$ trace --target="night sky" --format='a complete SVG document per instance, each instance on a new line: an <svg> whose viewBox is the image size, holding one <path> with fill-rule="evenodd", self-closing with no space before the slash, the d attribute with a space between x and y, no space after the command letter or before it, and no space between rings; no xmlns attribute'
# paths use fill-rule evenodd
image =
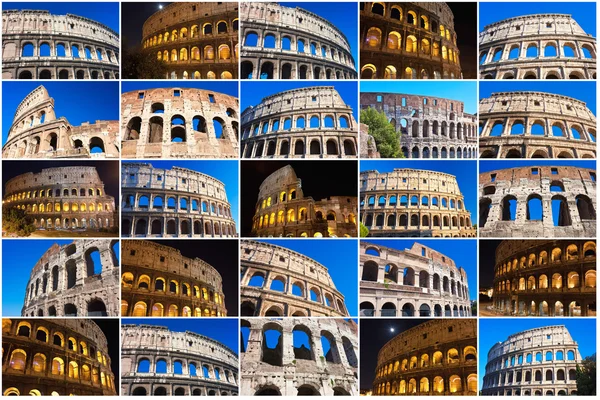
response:
<svg viewBox="0 0 600 400"><path fill-rule="evenodd" d="M480 248L479 253L479 289L492 287L494 278L495 254L497 248L501 241L499 240L480 240L479 243Z"/></svg>
<svg viewBox="0 0 600 400"><path fill-rule="evenodd" d="M477 2L447 2L454 15L454 27L457 38L457 44L460 51L459 59L464 79L477 79L477 40L478 36L477 23Z"/></svg>
<svg viewBox="0 0 600 400"><path fill-rule="evenodd" d="M239 280L238 265L238 249L237 240L152 240L153 242L178 249L183 256L191 258L199 258L205 261L213 267L221 274L223 282L223 291L225 295L225 304L228 316L238 316L238 284Z"/></svg>
<svg viewBox="0 0 600 400"><path fill-rule="evenodd" d="M124 51L133 49L141 45L142 35L142 28L145 21L153 14L159 10L158 5L166 6L172 2L123 2L121 6L122 30L122 46Z"/></svg>
<svg viewBox="0 0 600 400"><path fill-rule="evenodd" d="M108 354L111 360L111 369L114 374L114 382L117 393L119 393L120 385L120 372L119 368L120 360L119 346L120 340L120 326L119 319L115 318L94 318L93 320L100 328L106 336L108 347Z"/></svg>
<svg viewBox="0 0 600 400"><path fill-rule="evenodd" d="M297 176L302 182L302 187L305 197L311 197L317 201L333 196L358 196L357 182L358 178L357 161L334 161L252 161L241 161L241 235L246 237L250 236L251 228L260 186L267 177L277 170L287 165L291 165Z"/></svg>

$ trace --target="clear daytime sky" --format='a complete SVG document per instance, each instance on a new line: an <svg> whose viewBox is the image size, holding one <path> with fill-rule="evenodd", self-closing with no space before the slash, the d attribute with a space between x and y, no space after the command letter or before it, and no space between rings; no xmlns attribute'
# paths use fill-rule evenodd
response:
<svg viewBox="0 0 600 400"><path fill-rule="evenodd" d="M10 240L4 239L2 243L2 314L5 316L20 316L24 301L26 288L32 271L35 265L47 250L55 243L61 246L67 245L73 242L72 240L47 240L43 239L29 240ZM91 255L96 269L101 265L99 255L96 251ZM118 243L115 248L115 254L119 258Z"/></svg>
<svg viewBox="0 0 600 400"><path fill-rule="evenodd" d="M308 241L299 239L301 240L263 240L263 241L298 252L320 263L326 267L337 289L344 295L346 308L347 308L351 316L357 316L358 310L358 262L357 253L358 249L356 240L321 240L317 239Z"/></svg>
<svg viewBox="0 0 600 400"><path fill-rule="evenodd" d="M175 166L185 168L203 173L219 180L224 183L228 201L230 204L233 217L236 223L236 229L239 233L240 228L239 221L239 216L238 187L239 183L238 174L238 162L234 160L214 160L192 161L166 161L150 160L146 162L157 168L171 169ZM130 161L134 163L138 161Z"/></svg>
<svg viewBox="0 0 600 400"><path fill-rule="evenodd" d="M439 240L432 240L424 239L410 240L398 239L380 240L362 239L361 242L366 243L373 243L378 245L400 250L410 249L415 242L426 246L438 251L448 257L452 259L457 267L461 267L466 271L469 288L469 296L471 301L476 301L478 297L477 276L477 244L476 240L455 240L451 239Z"/></svg>
<svg viewBox="0 0 600 400"><path fill-rule="evenodd" d="M358 120L358 107L357 82L343 82L339 81L329 82L312 81L308 82L298 81L241 81L241 113L248 107L258 105L265 97L289 90L309 87L326 86L333 86L340 95L345 103L352 107L354 119Z"/></svg>
<svg viewBox="0 0 600 400"><path fill-rule="evenodd" d="M206 336L215 340L228 347L237 355L239 351L238 330L239 332L238 320L230 318L156 318L152 319L148 318L141 319L133 318L122 318L122 325L128 324L143 325L151 325L165 327L174 332L182 332L189 331Z"/></svg>
<svg viewBox="0 0 600 400"><path fill-rule="evenodd" d="M188 81L175 82L171 81L166 82L162 81L122 81L121 93L132 91L160 88L179 88L183 89L188 88L209 90L228 95L238 97L238 86L237 82L219 82L203 81L193 82L188 80Z"/></svg>
<svg viewBox="0 0 600 400"><path fill-rule="evenodd" d="M54 15L59 15L72 14L84 17L100 23L106 26L119 34L119 6L118 2L66 2L2 2L2 10L43 10L48 11Z"/></svg>
<svg viewBox="0 0 600 400"><path fill-rule="evenodd" d="M471 220L472 224L477 224L477 163L473 160L449 161L451 160L437 160L419 161L415 160L393 161L369 161L360 161L360 171L373 170L380 172L390 172L394 169L400 169L405 168L427 170L441 172L453 175L456 177L460 190L464 197L465 208L471 213Z"/></svg>
<svg viewBox="0 0 600 400"><path fill-rule="evenodd" d="M536 14L556 13L561 14L569 14L582 28L587 33L596 36L596 7L595 2L569 2L565 1L557 2L522 2L480 2L479 7L479 30L483 31L485 26L508 18Z"/></svg>
<svg viewBox="0 0 600 400"><path fill-rule="evenodd" d="M547 326L564 325L578 345L582 359L596 353L596 322L595 318L556 318L552 319L540 318L516 318L507 320L504 318L481 318L479 329L479 346L478 350L479 356L479 369L478 373L479 387L481 390L483 382L488 353L492 346L499 342L505 341L510 335L530 329L538 328Z"/></svg>
<svg viewBox="0 0 600 400"><path fill-rule="evenodd" d="M433 82L435 81L405 82L395 81L391 82L375 81L360 81L360 92L373 92L394 93L428 96L450 99L464 102L464 109L466 113L473 114L477 114L477 83L469 81L455 81Z"/></svg>
<svg viewBox="0 0 600 400"><path fill-rule="evenodd" d="M13 122L16 110L19 105L28 94L42 84L47 90L50 97L54 99L55 114L57 118L66 117L71 125L77 126L84 122L92 123L98 120L119 120L120 108L119 87L117 82L82 82L40 82L30 81L8 82L4 81L2 85L2 144L6 143L8 136L8 132Z"/></svg>
<svg viewBox="0 0 600 400"><path fill-rule="evenodd" d="M504 81L500 80L496 82L492 82L480 81L479 94L480 99L490 97L492 93L500 92L519 91L533 91L544 92L567 96L585 102L588 108L596 115L596 86L595 82L572 81L565 85L565 82L545 81L524 81L520 82Z"/></svg>
<svg viewBox="0 0 600 400"><path fill-rule="evenodd" d="M321 2L317 1L313 2L289 2L283 1L278 4L288 7L298 7L314 13L330 22L336 27L343 32L350 45L352 55L355 61L355 65L358 70L358 6L357 2Z"/></svg>

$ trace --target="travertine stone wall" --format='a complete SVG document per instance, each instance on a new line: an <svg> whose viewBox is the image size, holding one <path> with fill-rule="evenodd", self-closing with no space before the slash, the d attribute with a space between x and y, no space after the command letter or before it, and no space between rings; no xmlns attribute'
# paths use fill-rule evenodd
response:
<svg viewBox="0 0 600 400"><path fill-rule="evenodd" d="M61 15L52 15L48 10L2 10L2 79L119 79L119 35L109 28L95 21L71 14ZM33 47L33 56L25 56L24 49Z"/></svg>
<svg viewBox="0 0 600 400"><path fill-rule="evenodd" d="M122 357L121 362L122 373L121 378L121 390L123 395L165 395L169 396L214 395L229 396L238 394L238 356L230 349L216 340L190 331L180 332L169 331L168 327L124 324L121 328ZM159 372L156 364L166 362L166 372ZM149 364L149 371L143 371L140 367L141 363ZM175 371L175 364L182 367L180 373Z"/></svg>
<svg viewBox="0 0 600 400"><path fill-rule="evenodd" d="M440 237L476 237L476 232L472 225L470 212L465 208L464 199L455 176L436 171L407 169L395 169L391 172L381 173L375 170L361 172L360 185L361 207L361 221L370 231L369 236Z"/></svg>
<svg viewBox="0 0 600 400"><path fill-rule="evenodd" d="M480 65L479 69L480 79L596 79L596 39L585 32L569 14L533 14L506 19L486 26L479 36ZM567 52L566 48L570 48L571 55ZM584 48L589 54L584 54Z"/></svg>
<svg viewBox="0 0 600 400"><path fill-rule="evenodd" d="M462 79L459 57L460 53L457 44L457 36L454 30L454 16L448 5L442 2L360 2L360 21L361 79Z"/></svg>
<svg viewBox="0 0 600 400"><path fill-rule="evenodd" d="M284 396L313 395L331 396L336 395L358 395L357 373L358 369L358 327L353 320L326 318L314 318L310 319L296 318L274 319L254 318L250 320L241 320L241 329L248 328L247 335L242 343L241 356L241 396L262 395L280 395ZM305 346L293 347L293 331L302 331L307 335L310 348ZM268 348L265 335L267 331L279 333L279 339L275 348ZM330 345L330 349L325 354L322 343L326 340Z"/></svg>
<svg viewBox="0 0 600 400"><path fill-rule="evenodd" d="M239 102L237 98L216 92L206 90L174 87L132 91L121 94L122 123L121 121L123 158L234 158L238 156Z"/></svg>
<svg viewBox="0 0 600 400"><path fill-rule="evenodd" d="M482 395L509 396L513 395L538 396L577 395L576 373L578 364L583 360L578 349L578 345L564 325L555 325L528 330L510 335L505 341L495 344L488 352L482 391Z"/></svg>
<svg viewBox="0 0 600 400"><path fill-rule="evenodd" d="M242 2L240 6L240 17L242 21L242 49L241 78L246 79L324 79L355 79L357 74L348 39L343 32L327 20L311 12L298 7L292 8L275 3L253 2ZM256 43L250 41L249 37L256 37Z"/></svg>
<svg viewBox="0 0 600 400"><path fill-rule="evenodd" d="M15 395L51 396L94 395L117 396L108 348L107 340L102 330L90 319L67 319L63 318L43 319L13 319L3 318L2 323L3 363L2 374L2 392L4 396Z"/></svg>
<svg viewBox="0 0 600 400"><path fill-rule="evenodd" d="M226 316L225 298L222 286L222 277L216 269L198 257L193 259L183 256L177 249L154 242L139 240L122 240L121 312L123 316L146 317L177 317Z"/></svg>
<svg viewBox="0 0 600 400"><path fill-rule="evenodd" d="M360 123L359 126L360 158L380 158L380 154L377 150L377 145L372 135L369 135L369 130L367 124Z"/></svg>
<svg viewBox="0 0 600 400"><path fill-rule="evenodd" d="M352 107L346 104L334 87L314 86L282 92L262 99L260 104L246 108L242 113L242 155L246 158L356 158L357 150L357 124L352 113Z"/></svg>
<svg viewBox="0 0 600 400"><path fill-rule="evenodd" d="M530 238L543 237L547 238L596 237L596 170L567 166L533 166L483 172L479 176L479 227L481 237L523 237ZM530 206L539 207L541 202L542 220L530 214ZM559 208L555 226L553 208Z"/></svg>
<svg viewBox="0 0 600 400"><path fill-rule="evenodd" d="M238 14L239 2L181 2L167 4L147 19L143 25L142 38L142 45L145 50L156 55L157 59L166 62L168 66L168 71L166 79L238 79L238 31L239 23Z"/></svg>
<svg viewBox="0 0 600 400"><path fill-rule="evenodd" d="M335 285L326 267L302 254L270 243L246 240L241 242L241 266L242 270L241 285L241 316L266 316L341 317L350 316L344 302L344 295L336 289ZM250 281L255 277L263 277L263 287L250 286ZM281 290L275 289L271 286L277 281L283 286ZM302 294L292 293L293 286L300 288Z"/></svg>
<svg viewBox="0 0 600 400"><path fill-rule="evenodd" d="M508 240L500 243L496 251L494 274L493 294L492 298L494 309L507 315L532 316L596 316L596 241L560 240L556 241L540 240Z"/></svg>
<svg viewBox="0 0 600 400"><path fill-rule="evenodd" d="M462 267L457 267L452 259L439 252L419 243L415 242L410 249L400 250L360 241L360 311L362 316L396 316L411 317L415 316L426 317L432 316L439 317L462 317L471 316L471 305L469 297L467 273Z"/></svg>

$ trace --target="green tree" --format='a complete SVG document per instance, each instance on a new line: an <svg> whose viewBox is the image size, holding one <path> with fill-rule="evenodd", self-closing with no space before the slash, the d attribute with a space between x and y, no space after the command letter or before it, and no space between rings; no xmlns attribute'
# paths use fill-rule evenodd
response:
<svg viewBox="0 0 600 400"><path fill-rule="evenodd" d="M16 234L19 236L28 236L37 229L35 227L31 221L26 215L24 210L20 210L13 208L3 207L2 214L3 223L2 226L3 231L10 234Z"/></svg>
<svg viewBox="0 0 600 400"><path fill-rule="evenodd" d="M366 124L369 128L369 134L374 138L377 145L377 148L382 158L403 158L403 154L400 150L400 133L395 131L394 125L390 124L384 112L379 112L375 109L370 107L361 111L360 118L360 122Z"/></svg>
<svg viewBox="0 0 600 400"><path fill-rule="evenodd" d="M476 316L478 308L477 301L473 301L471 305L471 316Z"/></svg>
<svg viewBox="0 0 600 400"><path fill-rule="evenodd" d="M367 237L369 233L369 230L361 221L360 226L360 237Z"/></svg>
<svg viewBox="0 0 600 400"><path fill-rule="evenodd" d="M580 365L577 366L576 376L577 392L578 396L596 396L596 354L594 354L585 358Z"/></svg>
<svg viewBox="0 0 600 400"><path fill-rule="evenodd" d="M157 59L157 53L141 50L123 51L123 57L122 76L126 79L166 79L168 68L167 64L163 61Z"/></svg>

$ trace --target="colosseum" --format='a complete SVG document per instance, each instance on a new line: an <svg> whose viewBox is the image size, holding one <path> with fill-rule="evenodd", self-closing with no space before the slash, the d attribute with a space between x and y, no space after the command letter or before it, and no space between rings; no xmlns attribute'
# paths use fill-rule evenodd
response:
<svg viewBox="0 0 600 400"><path fill-rule="evenodd" d="M585 32L569 14L534 14L510 18L487 25L479 35L479 44L480 62L479 71L480 79L596 79L596 39Z"/></svg>
<svg viewBox="0 0 600 400"><path fill-rule="evenodd" d="M352 107L346 104L334 87L314 86L290 90L266 97L256 106L251 106L242 111L242 153L245 158L356 158L358 145L357 140L357 124L352 113Z"/></svg>
<svg viewBox="0 0 600 400"><path fill-rule="evenodd" d="M238 13L239 2L176 2L165 5L144 22L142 30L142 46L146 51L156 55L157 59L165 62L168 67L168 72L164 79L238 79L238 28L239 24Z"/></svg>
<svg viewBox="0 0 600 400"><path fill-rule="evenodd" d="M487 362L481 395L510 396L546 396L577 395L577 369L582 360L577 343L564 325L554 325L527 330L510 335L505 341L496 343L488 352Z"/></svg>
<svg viewBox="0 0 600 400"><path fill-rule="evenodd" d="M416 242L415 241L410 249L400 250L362 241L360 245L360 316L372 316L393 317L397 316L410 317L416 316L425 317L433 316L438 317L464 317L471 316L471 303L469 297L468 278L465 269L456 266L454 260L431 248Z"/></svg>
<svg viewBox="0 0 600 400"><path fill-rule="evenodd" d="M373 395L403 395L407 396L424 395L442 396L447 395L477 395L477 319L457 320L441 320L437 319L424 322L397 335L382 347L377 356L376 376L373 385Z"/></svg>
<svg viewBox="0 0 600 400"><path fill-rule="evenodd" d="M238 355L232 350L216 340L189 330L182 332L170 331L167 327L148 325L122 324L121 341L122 345L121 358L122 373L121 378L121 390L123 395L132 396L146 395L163 396L186 396L213 395L229 396L238 394Z"/></svg>
<svg viewBox="0 0 600 400"><path fill-rule="evenodd" d="M121 189L122 205L122 222L121 233L123 237L237 237L235 222L223 183L215 178L197 171L175 166L170 169L156 168L147 163L122 163Z"/></svg>
<svg viewBox="0 0 600 400"><path fill-rule="evenodd" d="M521 167L483 172L479 174L479 230L482 237L560 238L577 237L596 237L596 171L591 169L560 165L554 166L539 166Z"/></svg>
<svg viewBox="0 0 600 400"><path fill-rule="evenodd" d="M361 109L373 108L379 112L384 112L389 121L400 134L400 140L401 150L405 158L477 158L477 116L464 112L464 102L441 98L434 98L427 96L392 93L369 93L361 92L360 97Z"/></svg>
<svg viewBox="0 0 600 400"><path fill-rule="evenodd" d="M90 319L67 319L63 318L43 319L13 319L3 318L2 323L2 348L3 352L2 389L3 396L68 396L79 395L96 396L100 395L117 396L118 392L115 386L114 375L111 369L111 360L105 333ZM115 325L119 321L114 320Z"/></svg>
<svg viewBox="0 0 600 400"><path fill-rule="evenodd" d="M317 395L325 396L340 395L358 396L358 325L352 320L329 318L291 318L277 319L254 318L241 320L242 339L241 356L241 396L264 395L298 396Z"/></svg>
<svg viewBox="0 0 600 400"><path fill-rule="evenodd" d="M93 20L72 14L60 15L53 15L47 10L2 10L2 79L119 79L119 34L111 29ZM118 5L113 4L112 10L107 12L118 12Z"/></svg>
<svg viewBox="0 0 600 400"><path fill-rule="evenodd" d="M123 157L132 159L169 158L237 158L239 152L238 137L239 123L238 116L239 102L236 97L207 90L187 88L159 88L127 92L121 95L122 125L122 139Z"/></svg>
<svg viewBox="0 0 600 400"><path fill-rule="evenodd" d="M121 296L121 315L137 317L190 317L227 316L227 312L222 284L222 277L218 271L206 262L197 257L193 259L183 256L178 249L155 242L140 240L122 240Z"/></svg>
<svg viewBox="0 0 600 400"><path fill-rule="evenodd" d="M40 85L25 97L16 110L12 124L8 132L7 140L3 146L2 159L20 158L119 158L118 135L118 120L98 120L93 123L86 122L79 126L74 126L69 123L66 117L56 117L54 106L54 100L43 85Z"/></svg>
<svg viewBox="0 0 600 400"><path fill-rule="evenodd" d="M454 16L449 6L442 2L418 2L414 3L394 2L360 2L360 47L361 79L462 79L461 68L459 58L460 52L457 45L457 36L454 30Z"/></svg>
<svg viewBox="0 0 600 400"><path fill-rule="evenodd" d="M241 244L241 316L261 316L272 317L276 316L313 317L345 317L350 315L346 308L343 294L337 290L326 266L298 252L266 242L243 240ZM256 284L255 280L260 281L260 286Z"/></svg>
<svg viewBox="0 0 600 400"><path fill-rule="evenodd" d="M492 301L494 310L501 314L523 316L596 316L596 241L506 240L500 243L496 250Z"/></svg>
<svg viewBox="0 0 600 400"><path fill-rule="evenodd" d="M380 173L376 170L362 171L360 181L361 221L370 231L368 236L421 237L476 237L477 233L471 222L471 213L465 208L464 199L455 176L437 171L395 168L392 172Z"/></svg>
<svg viewBox="0 0 600 400"><path fill-rule="evenodd" d="M479 146L480 158L596 158L596 118L592 111L588 109L585 103L576 99L556 94L539 92L502 92L492 94L490 98L481 99L479 103L479 115L480 133Z"/></svg>
<svg viewBox="0 0 600 400"><path fill-rule="evenodd" d="M106 194L104 185L95 167L79 165L43 169L38 173L28 173L17 176L7 181L4 188L3 208L23 210L38 230L70 230L73 235L85 231L96 231L115 227L117 216L114 197Z"/></svg>
<svg viewBox="0 0 600 400"><path fill-rule="evenodd" d="M70 244L61 246L55 243L44 253L34 266L26 287L25 300L22 310L22 316L119 316L119 279L118 242L109 240L76 240ZM99 258L100 266L95 263L93 257Z"/></svg>
<svg viewBox="0 0 600 400"><path fill-rule="evenodd" d="M373 136L369 134L369 128L365 123L360 123L359 126L360 158L380 158L381 156L377 149L377 145Z"/></svg>
<svg viewBox="0 0 600 400"><path fill-rule="evenodd" d="M241 2L240 7L240 15L242 22L242 33L243 41L241 59L241 78L249 79L357 79L357 74L354 59L352 55L350 42L343 32L329 21L314 13L298 7L293 8L274 3L254 2ZM342 8L341 13L349 12L352 17L352 10L348 7ZM351 8L354 4L348 4Z"/></svg>
<svg viewBox="0 0 600 400"><path fill-rule="evenodd" d="M260 186L252 228L251 235L261 237L357 237L357 223L356 219L357 207L356 197L346 196L332 196L325 199L315 200L311 197L305 197L302 187L302 181L297 176L292 166L288 165L274 172L265 179Z"/></svg>

